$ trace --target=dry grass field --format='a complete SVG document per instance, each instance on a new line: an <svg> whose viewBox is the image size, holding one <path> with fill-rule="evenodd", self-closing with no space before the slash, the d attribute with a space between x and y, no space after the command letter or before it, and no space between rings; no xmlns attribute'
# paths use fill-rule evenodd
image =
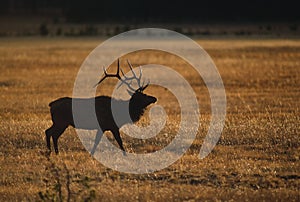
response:
<svg viewBox="0 0 300 202"><path fill-rule="evenodd" d="M87 56L102 40L92 38L27 38L0 38L0 45L0 173L0 201L61 201L200 201L300 201L300 116L300 39L198 39L199 44L209 53L217 66L225 86L227 98L227 111L226 124L218 144L207 158L200 160L197 156L207 131L210 115L210 104L208 91L200 78L189 68L187 63L171 55L148 51L144 55L132 54L126 56L135 65L150 63L158 63L174 68L188 80L196 93L201 107L201 124L195 141L186 154L179 160L169 167L154 173L139 175L120 173L104 166L94 159L84 148L73 128L68 128L59 140L60 154L47 156L44 130L51 126L48 103L56 98L72 95L74 80L81 64ZM178 104L172 94L159 87L151 86L145 92L157 97L160 105L164 106L169 118L165 128L157 137L142 141L122 135L125 147L128 151L140 153L156 151L171 141L178 128L179 117ZM111 78L98 87L98 94L109 95L116 81ZM148 120L146 114L138 124L146 124ZM111 134L106 133L110 140L115 144Z"/></svg>

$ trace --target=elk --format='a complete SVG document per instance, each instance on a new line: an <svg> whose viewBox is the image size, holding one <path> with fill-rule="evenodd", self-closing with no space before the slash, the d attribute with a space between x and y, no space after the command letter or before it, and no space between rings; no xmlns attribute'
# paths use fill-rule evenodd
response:
<svg viewBox="0 0 300 202"><path fill-rule="evenodd" d="M141 83L142 72L141 67L139 76L133 71L133 67L127 59L129 67L133 76L129 77L125 75L120 67L120 60L118 59L117 73L113 74L108 74L107 71L108 68L104 69L104 75L95 86L99 85L102 81L109 77L114 77L121 81L120 85L124 84L127 86L127 90L130 96L131 96L129 100L118 100L114 98L106 96L99 96L91 98L75 98L65 97L57 99L49 104L52 121L53 122L52 126L45 131L47 147L51 153L51 145L50 140L52 136L55 152L58 155L58 139L68 126L76 128L91 130L98 130L96 136L93 147L91 151L93 155L105 131L111 131L113 135L124 155L126 154L120 135L119 129L125 124L138 121L141 117L148 106L158 100L155 97L144 94L143 91L149 86L149 82L145 85ZM95 99L95 110L98 124L80 124L80 126L76 126L73 119L72 104L75 101L88 104L90 103L91 99ZM117 125L114 120L111 108L111 102L113 101L120 107L129 106L130 121L125 119ZM133 80L137 80L138 88L134 89L131 85ZM119 74L121 70L123 77ZM100 125L101 130L98 129Z"/></svg>

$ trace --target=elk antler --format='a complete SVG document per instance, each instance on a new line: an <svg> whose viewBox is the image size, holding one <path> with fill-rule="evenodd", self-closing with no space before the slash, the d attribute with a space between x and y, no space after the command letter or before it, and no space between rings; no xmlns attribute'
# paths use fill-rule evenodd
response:
<svg viewBox="0 0 300 202"><path fill-rule="evenodd" d="M103 78L96 84L93 86L95 87L101 83L105 78L110 77L117 77L120 81L121 79L121 78L119 74L120 69L119 66L119 59L118 62L118 66L117 73L115 74L108 74L106 70L109 68L109 67L105 69L103 66L104 75L105 74Z"/></svg>
<svg viewBox="0 0 300 202"><path fill-rule="evenodd" d="M117 70L116 74L108 74L106 71L109 67L107 69L103 68L104 72L104 77L93 87L95 87L101 83L105 78L110 77L114 77L118 78L121 82L117 88L118 88L123 84L127 85L128 87L132 92L139 91L141 92L147 88L149 84L149 81L145 86L143 81L142 86L141 83L142 72L141 67L139 67L140 73L138 77L135 72L134 73L133 68L128 59L127 62L131 71L133 76L131 77L126 76L123 71L120 67L120 61L118 58L118 63ZM139 87L139 88L135 90L135 89L131 87L132 80L136 80ZM120 70L122 74L122 75L124 78L123 80L120 75Z"/></svg>

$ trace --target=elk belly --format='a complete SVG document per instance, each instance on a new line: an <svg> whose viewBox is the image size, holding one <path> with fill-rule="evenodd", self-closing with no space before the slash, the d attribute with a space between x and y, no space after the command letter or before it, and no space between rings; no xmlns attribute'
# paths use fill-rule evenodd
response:
<svg viewBox="0 0 300 202"><path fill-rule="evenodd" d="M73 99L72 102L72 108L74 124L74 127L80 129L86 129L90 130L95 129L99 129L99 124L97 120L95 109L95 99Z"/></svg>

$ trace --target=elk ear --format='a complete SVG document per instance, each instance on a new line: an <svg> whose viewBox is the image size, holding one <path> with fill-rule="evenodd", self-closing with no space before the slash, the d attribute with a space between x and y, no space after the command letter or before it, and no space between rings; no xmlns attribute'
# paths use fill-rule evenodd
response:
<svg viewBox="0 0 300 202"><path fill-rule="evenodd" d="M143 86L137 89L135 92L142 92L147 88L149 84L145 85L147 86Z"/></svg>
<svg viewBox="0 0 300 202"><path fill-rule="evenodd" d="M141 91L143 91L150 85L149 84L145 85L145 86L141 88Z"/></svg>
<svg viewBox="0 0 300 202"><path fill-rule="evenodd" d="M131 96L134 94L133 92L127 89L128 94Z"/></svg>

